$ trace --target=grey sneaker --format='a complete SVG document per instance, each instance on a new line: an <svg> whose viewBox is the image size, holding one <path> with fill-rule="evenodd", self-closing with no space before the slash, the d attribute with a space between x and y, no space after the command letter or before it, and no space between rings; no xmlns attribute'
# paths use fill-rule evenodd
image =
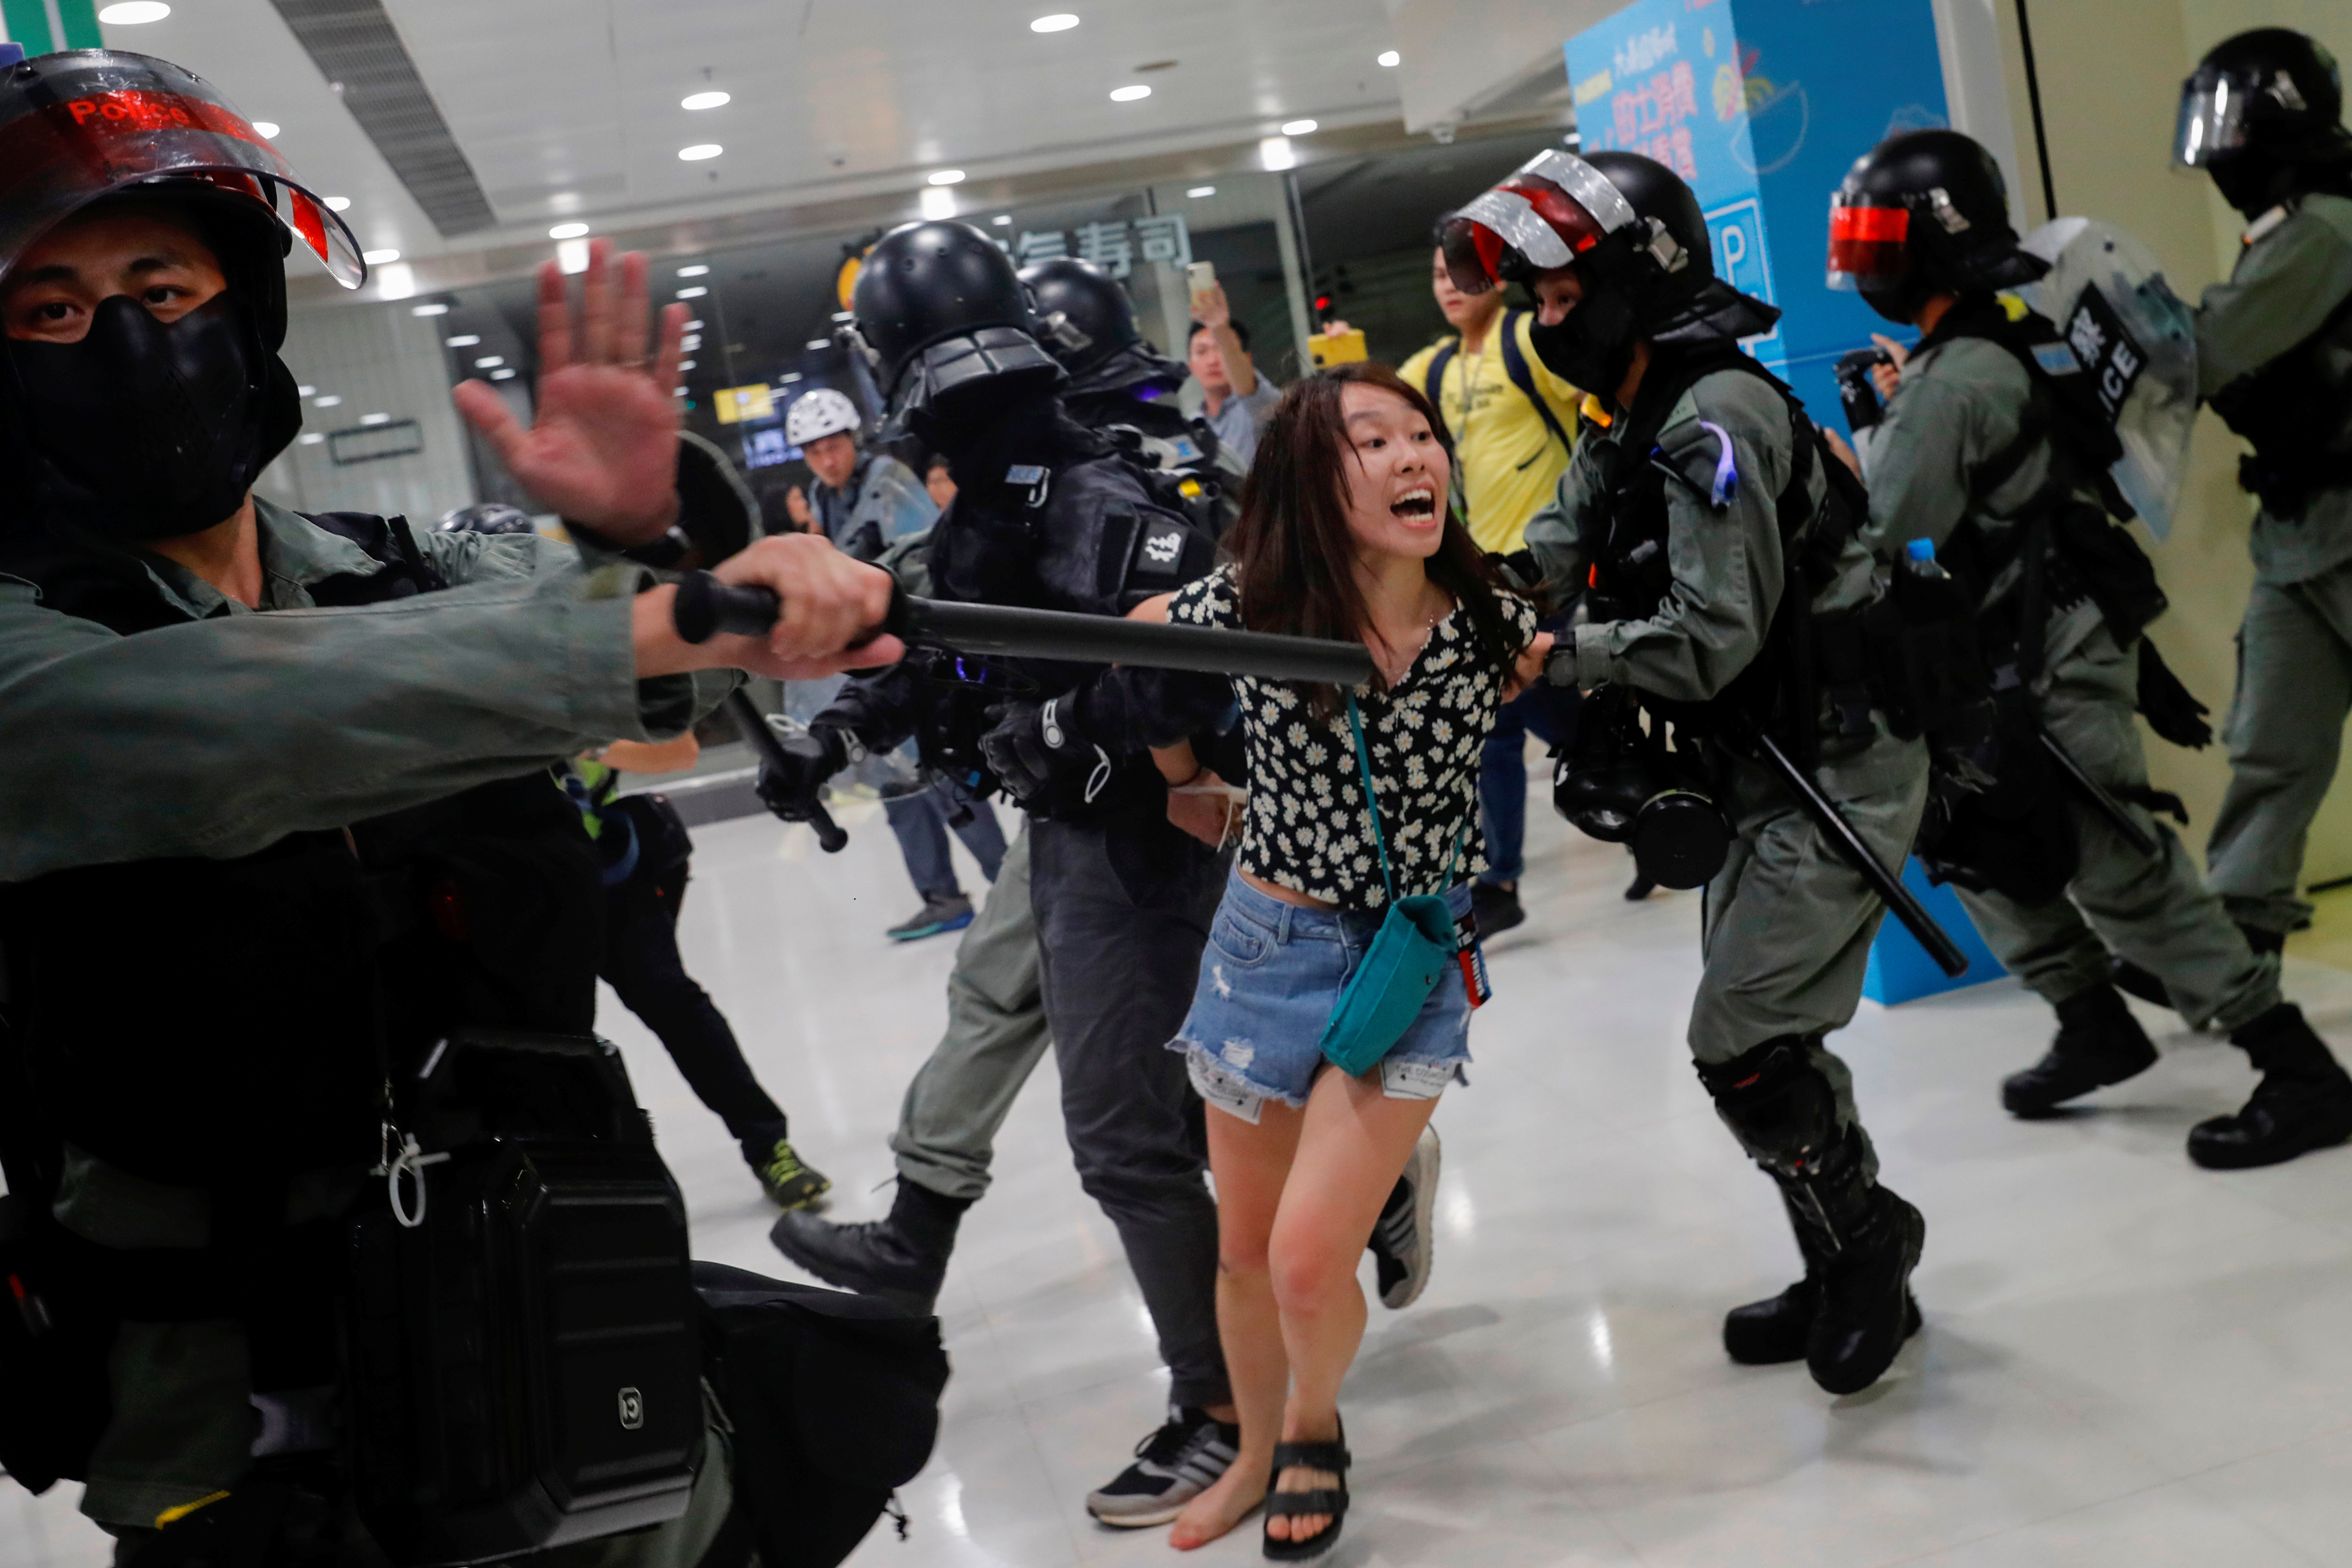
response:
<svg viewBox="0 0 2352 1568"><path fill-rule="evenodd" d="M1433 1205L1443 1151L1434 1127L1425 1127L1374 1228L1367 1247L1373 1255L1381 1302L1392 1310L1409 1306L1423 1292L1430 1276L1433 1252Z"/></svg>
<svg viewBox="0 0 2352 1568"><path fill-rule="evenodd" d="M959 894L949 898L929 898L914 916L888 929L887 933L893 942L910 942L962 929L973 922L974 911L969 900Z"/></svg>
<svg viewBox="0 0 2352 1568"><path fill-rule="evenodd" d="M1108 1485L1087 1495L1087 1511L1102 1524L1118 1528L1143 1528L1172 1522L1191 1500L1215 1483L1238 1456L1239 1429L1236 1424L1219 1422L1197 1407L1171 1407L1169 1420L1137 1446L1135 1461Z"/></svg>

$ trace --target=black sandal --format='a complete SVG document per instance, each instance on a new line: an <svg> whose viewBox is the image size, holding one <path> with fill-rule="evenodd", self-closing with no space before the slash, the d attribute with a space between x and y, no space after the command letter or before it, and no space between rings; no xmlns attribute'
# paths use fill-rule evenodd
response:
<svg viewBox="0 0 2352 1568"><path fill-rule="evenodd" d="M1275 1562L1305 1562L1323 1556L1337 1542L1350 1501L1345 1477L1352 1460L1341 1427L1339 1437L1330 1441L1276 1444L1272 1465L1277 1479L1283 1470L1295 1468L1327 1471L1340 1478L1336 1488L1296 1492L1276 1490L1269 1493L1264 1503L1265 1517L1328 1515L1329 1524L1314 1536L1305 1541L1277 1540L1269 1534L1263 1537L1264 1558Z"/></svg>

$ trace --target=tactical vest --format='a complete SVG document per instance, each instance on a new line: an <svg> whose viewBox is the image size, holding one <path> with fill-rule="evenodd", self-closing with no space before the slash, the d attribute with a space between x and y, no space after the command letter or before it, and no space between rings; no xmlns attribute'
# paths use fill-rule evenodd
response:
<svg viewBox="0 0 2352 1568"><path fill-rule="evenodd" d="M2240 459L2239 482L2242 489L2259 496L2265 510L2282 521L2298 520L2315 491L2352 485L2352 297L2340 303L2317 330L2286 353L2220 389L2210 402L2231 430L2252 444L2253 453Z"/></svg>
<svg viewBox="0 0 2352 1568"><path fill-rule="evenodd" d="M1642 706L1691 735L1732 738L1769 730L1807 754L1812 748L1818 708L1811 601L1832 579L1837 556L1866 512L1866 500L1843 468L1820 452L1820 439L1794 392L1749 356L1726 341L1653 365L1614 442L1595 445L1594 458L1607 465L1607 534L1592 551L1587 599L1592 620L1646 619L1664 606L1673 585L1666 486L1696 487L1656 451L1656 437L1684 395L1701 379L1725 370L1752 375L1767 383L1785 400L1792 424L1791 475L1775 502L1786 572L1781 597L1755 659L1713 698L1704 702L1678 701L1642 692ZM1808 493L1816 467L1829 481L1818 504Z"/></svg>

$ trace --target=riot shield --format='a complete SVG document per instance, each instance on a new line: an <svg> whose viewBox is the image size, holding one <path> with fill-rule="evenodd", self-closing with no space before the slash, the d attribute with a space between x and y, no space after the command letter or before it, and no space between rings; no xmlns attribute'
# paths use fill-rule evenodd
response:
<svg viewBox="0 0 2352 1568"><path fill-rule="evenodd" d="M2168 536L2179 499L2197 405L2196 351L2192 311L2170 290L2155 253L2130 235L2099 221L2074 216L2059 218L2024 237L2021 247L2051 264L2045 277L2015 290L2034 310L2053 321L2094 383L2124 450L2111 470L2117 487L2158 540Z"/></svg>

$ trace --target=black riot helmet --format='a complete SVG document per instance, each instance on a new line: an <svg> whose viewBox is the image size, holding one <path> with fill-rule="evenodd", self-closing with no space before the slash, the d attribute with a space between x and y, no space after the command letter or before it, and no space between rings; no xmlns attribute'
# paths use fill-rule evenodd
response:
<svg viewBox="0 0 2352 1568"><path fill-rule="evenodd" d="M2009 217L2005 184L1996 161L1979 142L1958 132L1936 128L1893 135L1856 161L1832 198L1827 258L1830 288L1858 290L1877 312L1890 321L1909 324L1933 294L1986 292L2029 282L2047 272L2047 263L2022 250Z"/></svg>
<svg viewBox="0 0 2352 1568"><path fill-rule="evenodd" d="M2209 171L2230 203L2250 218L2289 196L2317 187L2345 189L2347 164L2352 164L2352 133L2341 123L2343 99L2340 74L2334 57L2317 41L2288 28L2267 27L2240 33L2211 48L2183 85L2173 153L2178 165Z"/></svg>
<svg viewBox="0 0 2352 1568"><path fill-rule="evenodd" d="M1747 336L1768 330L1779 312L1718 281L1713 269L1711 239L1694 192L1672 171L1651 158L1624 152L1598 152L1587 158L1548 148L1440 225L1440 244L1454 284L1470 294L1565 268L1573 268L1584 290L1580 300L1559 325L1534 328L1530 338L1549 369L1581 388L1607 392L1622 381L1639 340L1666 344Z"/></svg>
<svg viewBox="0 0 2352 1568"><path fill-rule="evenodd" d="M235 513L255 479L299 428L299 392L277 354L287 331L283 261L298 235L340 284L356 289L366 267L344 222L302 184L269 144L204 80L163 60L111 50L73 50L35 57L0 69L0 287L27 253L70 218L100 211L162 219L196 237L217 263L226 287L213 300L166 325L127 294L100 300L77 341L0 341L0 454L35 519L74 531L132 542L202 531Z"/></svg>
<svg viewBox="0 0 2352 1568"><path fill-rule="evenodd" d="M1130 390L1165 393L1180 386L1187 374L1183 366L1159 354L1141 334L1130 299L1119 282L1097 264L1075 258L1055 258L1031 263L1017 274L1030 294L1038 342L1071 374L1066 397Z"/></svg>
<svg viewBox="0 0 2352 1568"><path fill-rule="evenodd" d="M1017 382L1051 385L1062 379L1061 368L1032 335L1028 298L1008 256L975 226L946 219L907 224L885 235L864 258L851 297L856 331L873 358L883 395L897 414L926 411L938 398L989 383L1001 396Z"/></svg>

